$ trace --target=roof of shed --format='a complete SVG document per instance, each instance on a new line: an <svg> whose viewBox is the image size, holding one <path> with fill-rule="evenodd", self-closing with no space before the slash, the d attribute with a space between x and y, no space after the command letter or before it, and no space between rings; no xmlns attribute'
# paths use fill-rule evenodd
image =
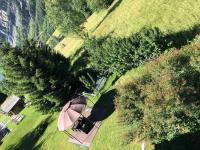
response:
<svg viewBox="0 0 200 150"><path fill-rule="evenodd" d="M20 98L16 96L10 96L8 97L7 97L3 104L0 106L2 107L0 107L3 112L7 113L12 110L13 107L19 102Z"/></svg>

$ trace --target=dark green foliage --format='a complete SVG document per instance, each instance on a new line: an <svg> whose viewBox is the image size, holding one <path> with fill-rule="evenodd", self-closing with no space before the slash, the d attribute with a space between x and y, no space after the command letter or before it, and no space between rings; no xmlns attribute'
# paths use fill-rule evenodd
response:
<svg viewBox="0 0 200 150"><path fill-rule="evenodd" d="M46 43L51 36L51 35L54 31L54 25L53 27L49 20L47 16L45 16L42 26L40 29L39 37L39 41Z"/></svg>
<svg viewBox="0 0 200 150"><path fill-rule="evenodd" d="M26 35L23 31L23 25L20 25L20 26L16 28L16 40L17 38L16 44L18 47L22 47L23 44L26 38Z"/></svg>
<svg viewBox="0 0 200 150"><path fill-rule="evenodd" d="M53 106L57 107L73 93L74 89L78 87L79 82L70 71L70 66L69 61L60 55L52 51L48 48L44 46L37 46L33 43L27 43L22 49L14 48L3 48L1 51L1 59L0 63L2 68L2 71L4 78L3 82L1 84L4 88L5 93L12 94L20 96L24 96L28 100L32 100L34 104L38 104L39 108L44 109L48 109Z"/></svg>
<svg viewBox="0 0 200 150"><path fill-rule="evenodd" d="M76 32L80 31L80 26L88 17L91 13L91 12L92 11L88 10L86 1L82 0L45 0L46 4L47 12L49 19L53 25L57 27L58 25L62 30L63 32L67 33L72 32Z"/></svg>
<svg viewBox="0 0 200 150"><path fill-rule="evenodd" d="M92 92L95 88L95 82L92 76L88 73L85 75L81 75L83 76L79 77L79 80L84 84L86 88L92 90Z"/></svg>
<svg viewBox="0 0 200 150"><path fill-rule="evenodd" d="M118 88L119 92L119 98L118 96L120 118L128 125L132 127L129 133L131 139L143 140L143 139L155 143L159 143L165 140L170 140L180 135L187 133L192 133L198 131L200 128L200 91L200 72L199 68L200 64L200 50L195 47L190 47L180 51L174 51L165 56L160 57L160 59L151 62L144 67L141 71L137 72L138 76L133 77L130 83Z"/></svg>
<svg viewBox="0 0 200 150"><path fill-rule="evenodd" d="M113 0L87 0L87 3L90 9L94 11L97 11L101 9L106 8L112 4Z"/></svg>
<svg viewBox="0 0 200 150"><path fill-rule="evenodd" d="M199 149L200 141L200 132L196 132L194 133L190 133L184 134L180 136L179 136L171 141L165 141L156 145L155 144L155 149L158 150L195 150Z"/></svg>
<svg viewBox="0 0 200 150"><path fill-rule="evenodd" d="M34 3L34 7L30 10L32 10L31 13L32 16L29 23L29 28L28 39L30 40L34 40L32 39L39 41L43 43L47 43L46 42L54 31L55 28L54 27L50 22L48 17L46 15L46 9L44 0L37 0L33 3L34 2L29 2L30 8ZM34 8L36 9L33 9Z"/></svg>
<svg viewBox="0 0 200 150"><path fill-rule="evenodd" d="M80 50L77 50L75 54L72 56L71 57L71 62L73 62L72 67L71 65L71 69L75 76L79 78L80 82L84 84L85 88L86 88L90 91L93 91L95 87L95 82L97 79L98 74L94 69L89 67L88 65L89 61L88 60L88 56L87 52L82 49L78 49Z"/></svg>
<svg viewBox="0 0 200 150"><path fill-rule="evenodd" d="M43 27L43 23L45 18L46 13L45 10L45 4L44 0L36 0L36 4L35 17L35 22L37 26L38 29L36 30L41 31Z"/></svg>
<svg viewBox="0 0 200 150"><path fill-rule="evenodd" d="M9 1L11 2L13 6L11 7L15 7L17 8L16 11L17 11L16 14L18 19L17 32L17 38L16 36L17 41L18 42L16 42L19 47L22 47L23 43L26 39L28 32L29 23L30 19L30 14L28 10L28 6L26 1L24 0L20 0L22 1Z"/></svg>
<svg viewBox="0 0 200 150"><path fill-rule="evenodd" d="M8 96L6 95L5 94L0 92L0 104L2 104L6 98Z"/></svg>
<svg viewBox="0 0 200 150"><path fill-rule="evenodd" d="M149 29L145 28L139 32L127 38L108 38L98 39L98 40L94 38L87 41L86 40L85 49L88 51L90 60L93 67L97 70L102 74L104 75L108 75L113 73L117 73L119 75L125 73L126 71L139 66L141 64L148 60L156 57L160 55L167 47L167 41L166 43L163 35L158 28Z"/></svg>
<svg viewBox="0 0 200 150"><path fill-rule="evenodd" d="M46 15L46 9L44 0L26 0L14 1L10 0L10 4L12 7L16 7L17 9L16 17L18 18L17 33L17 46L22 48L23 44L27 39L30 40L36 40L39 42L45 43L53 32L55 28L49 21L47 16Z"/></svg>

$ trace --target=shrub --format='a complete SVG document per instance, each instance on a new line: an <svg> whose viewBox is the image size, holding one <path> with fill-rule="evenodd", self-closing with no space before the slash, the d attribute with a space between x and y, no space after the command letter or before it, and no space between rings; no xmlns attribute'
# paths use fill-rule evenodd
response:
<svg viewBox="0 0 200 150"><path fill-rule="evenodd" d="M81 29L80 25L85 22L89 15L91 15L91 11L88 9L87 2L84 0L58 0L54 1L50 0L47 0L45 1L47 14L48 18L52 24L56 27L59 26L63 33L64 32L66 34L71 32L75 32L79 33L81 30Z"/></svg>
<svg viewBox="0 0 200 150"><path fill-rule="evenodd" d="M125 73L126 71L139 66L141 64L148 60L156 57L160 55L167 47L167 41L166 43L163 35L159 29L157 28L150 29L144 28L139 32L127 38L113 38L109 37L101 39L96 40L98 39L93 38L86 41L85 46L86 51L88 52L90 61L93 67L102 74L105 75L116 73L119 75Z"/></svg>
<svg viewBox="0 0 200 150"><path fill-rule="evenodd" d="M87 3L90 9L94 11L97 11L101 9L106 8L112 4L113 0L87 0Z"/></svg>
<svg viewBox="0 0 200 150"><path fill-rule="evenodd" d="M130 138L140 139L144 139L153 143L159 143L165 140L170 140L184 133L195 132L199 130L200 126L200 98L200 71L198 67L200 64L200 54L200 50L195 50L191 48L183 49L185 50L172 52L168 55L164 55L157 60L151 62L145 65L142 70L135 72L138 76L132 77L131 82L122 86L118 87L118 106L120 119L132 128L129 133Z"/></svg>

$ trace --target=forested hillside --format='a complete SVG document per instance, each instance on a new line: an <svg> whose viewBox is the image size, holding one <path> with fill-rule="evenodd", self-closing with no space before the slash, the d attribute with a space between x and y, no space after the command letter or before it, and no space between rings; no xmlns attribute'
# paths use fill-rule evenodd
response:
<svg viewBox="0 0 200 150"><path fill-rule="evenodd" d="M7 19L5 21L5 26L0 25L0 29L5 32L1 32L4 33L4 38L2 34L2 39L3 39L8 42L12 45L22 46L23 42L28 39L30 40L33 39L37 39L41 42L45 43L52 33L54 29L53 25L50 25L49 21L46 16L46 11L45 4L43 0L10 0L4 1L6 0L1 0L2 7L0 10L4 11Z"/></svg>
<svg viewBox="0 0 200 150"><path fill-rule="evenodd" d="M19 1L15 1L15 3L17 10L17 16L18 20L17 27L17 45L21 45L25 40L30 39L28 40L36 39L41 42L45 43L52 33L54 29L55 28L51 25L50 25L48 20L46 16L46 11L45 4L43 0L27 0L29 1L21 0L17 0Z"/></svg>

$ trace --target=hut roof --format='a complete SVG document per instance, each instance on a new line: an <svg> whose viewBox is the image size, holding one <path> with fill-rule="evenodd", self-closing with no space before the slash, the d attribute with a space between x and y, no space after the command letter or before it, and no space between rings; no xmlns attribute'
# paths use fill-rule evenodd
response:
<svg viewBox="0 0 200 150"><path fill-rule="evenodd" d="M20 98L16 96L10 96L8 97L7 97L3 104L2 104L0 108L1 108L2 111L6 113L10 112L15 105L19 102Z"/></svg>

